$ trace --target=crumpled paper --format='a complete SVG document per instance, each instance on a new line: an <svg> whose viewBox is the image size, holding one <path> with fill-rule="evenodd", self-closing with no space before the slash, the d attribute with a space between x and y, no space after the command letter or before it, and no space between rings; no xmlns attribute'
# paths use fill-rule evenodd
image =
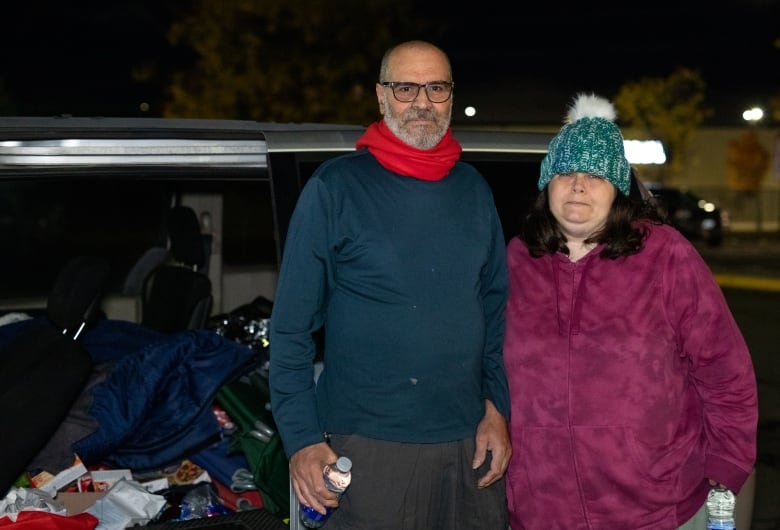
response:
<svg viewBox="0 0 780 530"><path fill-rule="evenodd" d="M8 492L5 498L0 501L0 516L6 516L15 523L17 519L18 513L22 511L41 511L66 516L67 512L65 507L57 501L48 493L40 489L34 488L28 488L12 487Z"/></svg>
<svg viewBox="0 0 780 530"><path fill-rule="evenodd" d="M122 478L113 485L104 496L92 505L86 511L99 519L97 530L121 530L133 526L144 525L157 515L167 502L164 496L151 493L140 483Z"/></svg>

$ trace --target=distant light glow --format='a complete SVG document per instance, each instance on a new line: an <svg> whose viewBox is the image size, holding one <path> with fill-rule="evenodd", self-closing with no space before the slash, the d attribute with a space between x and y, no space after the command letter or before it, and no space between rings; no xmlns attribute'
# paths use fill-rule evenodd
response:
<svg viewBox="0 0 780 530"><path fill-rule="evenodd" d="M701 199L700 199L697 204L700 209L702 209L707 212L712 212L716 209L714 203Z"/></svg>
<svg viewBox="0 0 780 530"><path fill-rule="evenodd" d="M755 122L760 121L763 117L764 113L762 109L758 107L755 107L748 109L743 112L742 116L745 121L751 122Z"/></svg>
<svg viewBox="0 0 780 530"><path fill-rule="evenodd" d="M641 141L643 140L624 140L624 146L626 157L630 164L662 164L666 162L666 156L661 142L657 140Z"/></svg>
<svg viewBox="0 0 780 530"><path fill-rule="evenodd" d="M465 108L464 113L466 117L473 117L476 115L476 111L475 107L471 106L469 106Z"/></svg>

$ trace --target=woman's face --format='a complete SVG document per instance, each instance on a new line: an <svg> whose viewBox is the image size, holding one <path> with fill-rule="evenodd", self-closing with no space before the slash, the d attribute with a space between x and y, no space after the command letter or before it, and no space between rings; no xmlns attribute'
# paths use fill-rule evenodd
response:
<svg viewBox="0 0 780 530"><path fill-rule="evenodd" d="M576 172L556 175L552 178L548 186L549 206L552 213L558 222L564 235L571 240L581 240L585 239L604 226L609 212L617 193L616 187L604 178L592 174Z"/></svg>

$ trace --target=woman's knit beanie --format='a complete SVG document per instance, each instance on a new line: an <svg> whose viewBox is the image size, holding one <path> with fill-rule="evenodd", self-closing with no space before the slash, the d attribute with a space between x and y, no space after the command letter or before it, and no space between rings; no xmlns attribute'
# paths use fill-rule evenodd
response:
<svg viewBox="0 0 780 530"><path fill-rule="evenodd" d="M568 111L564 126L549 144L548 153L542 162L538 187L540 191L548 184L554 175L577 172L587 173L601 176L613 184L622 193L628 197L630 189L630 167L625 154L622 134L615 123L616 112L611 102L593 94L578 94Z"/></svg>

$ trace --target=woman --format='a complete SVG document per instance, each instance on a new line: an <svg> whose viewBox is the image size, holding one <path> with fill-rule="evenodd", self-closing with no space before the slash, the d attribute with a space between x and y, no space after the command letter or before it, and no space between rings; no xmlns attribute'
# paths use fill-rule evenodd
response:
<svg viewBox="0 0 780 530"><path fill-rule="evenodd" d="M756 456L757 388L749 351L719 288L699 253L679 232L661 220L651 201L630 200L630 171L612 103L594 95L579 95L570 109L567 123L551 142L537 183L541 192L518 237L509 242L510 297L507 308L504 355L511 396L511 436L514 450L506 476L512 529L705 529L703 504L711 484L720 483L738 492L751 472Z"/></svg>

